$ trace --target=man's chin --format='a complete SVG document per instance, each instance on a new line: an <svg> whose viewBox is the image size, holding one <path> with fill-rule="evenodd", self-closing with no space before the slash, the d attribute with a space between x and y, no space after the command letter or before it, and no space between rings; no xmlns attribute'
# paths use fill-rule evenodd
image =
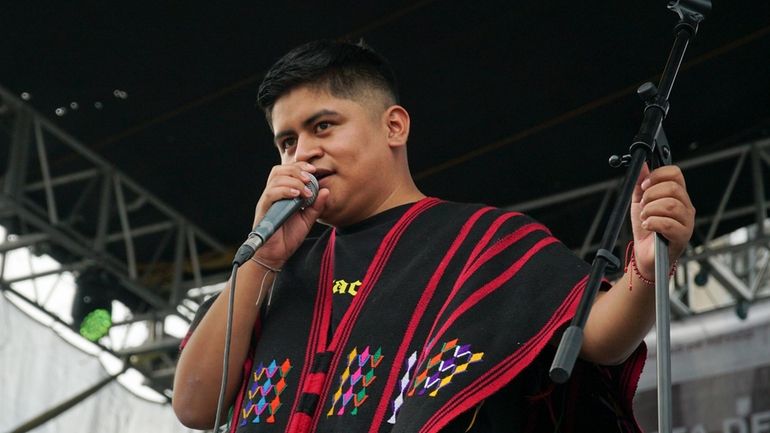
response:
<svg viewBox="0 0 770 433"><path fill-rule="evenodd" d="M358 221L355 219L351 220L351 217L355 218L355 214L351 216L351 208L348 206L338 206L339 202L332 201L331 196L327 199L325 207L319 216L316 221L328 226L335 227L344 227Z"/></svg>
<svg viewBox="0 0 770 433"><path fill-rule="evenodd" d="M328 200L327 205L324 210L319 216L316 221L324 225L333 227L334 225L333 211L331 211Z"/></svg>
<svg viewBox="0 0 770 433"><path fill-rule="evenodd" d="M327 201L327 206L325 210L319 216L316 221L324 225L332 227L337 227L344 226L344 222L340 218L341 214L340 214L339 210L335 211L331 209Z"/></svg>

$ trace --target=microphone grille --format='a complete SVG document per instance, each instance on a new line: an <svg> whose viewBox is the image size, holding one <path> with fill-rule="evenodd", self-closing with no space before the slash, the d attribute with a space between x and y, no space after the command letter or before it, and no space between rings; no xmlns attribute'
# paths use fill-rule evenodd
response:
<svg viewBox="0 0 770 433"><path fill-rule="evenodd" d="M304 199L301 206L303 209L312 205L315 201L317 197L319 189L319 184L316 178L312 174L308 173L310 179L310 183L306 185L311 190L312 194L311 196Z"/></svg>

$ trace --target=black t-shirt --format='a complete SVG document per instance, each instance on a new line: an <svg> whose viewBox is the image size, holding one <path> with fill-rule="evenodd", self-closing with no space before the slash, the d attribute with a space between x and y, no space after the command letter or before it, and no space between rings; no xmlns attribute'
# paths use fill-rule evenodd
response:
<svg viewBox="0 0 770 433"><path fill-rule="evenodd" d="M334 251L334 263L332 316L330 334L332 334L360 289L366 273L380 243L390 229L412 204L406 204L385 211L358 223L342 228L336 228Z"/></svg>

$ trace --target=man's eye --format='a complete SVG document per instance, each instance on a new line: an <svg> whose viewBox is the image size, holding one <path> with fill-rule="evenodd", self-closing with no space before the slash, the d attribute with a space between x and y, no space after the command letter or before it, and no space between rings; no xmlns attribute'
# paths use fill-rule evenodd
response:
<svg viewBox="0 0 770 433"><path fill-rule="evenodd" d="M293 138L287 138L283 140L280 142L280 146L282 150L285 150L296 145L296 138L291 137Z"/></svg>
<svg viewBox="0 0 770 433"><path fill-rule="evenodd" d="M329 122L319 122L316 126L316 130L319 131L323 131L331 127L331 123Z"/></svg>

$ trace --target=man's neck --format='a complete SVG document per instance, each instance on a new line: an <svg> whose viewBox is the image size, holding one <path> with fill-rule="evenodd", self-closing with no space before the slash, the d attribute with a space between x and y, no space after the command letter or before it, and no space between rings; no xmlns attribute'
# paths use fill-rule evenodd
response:
<svg viewBox="0 0 770 433"><path fill-rule="evenodd" d="M417 202L426 197L426 195L419 191L413 183L406 185L402 188L397 188L393 190L376 206L356 220L346 221L341 221L335 225L328 222L320 221L325 224L336 228L349 226L360 222L393 208L403 205Z"/></svg>
<svg viewBox="0 0 770 433"><path fill-rule="evenodd" d="M370 216L373 216L393 208L406 204L416 202L426 197L413 183L410 177L410 182L405 184L400 188L395 189L387 196Z"/></svg>

